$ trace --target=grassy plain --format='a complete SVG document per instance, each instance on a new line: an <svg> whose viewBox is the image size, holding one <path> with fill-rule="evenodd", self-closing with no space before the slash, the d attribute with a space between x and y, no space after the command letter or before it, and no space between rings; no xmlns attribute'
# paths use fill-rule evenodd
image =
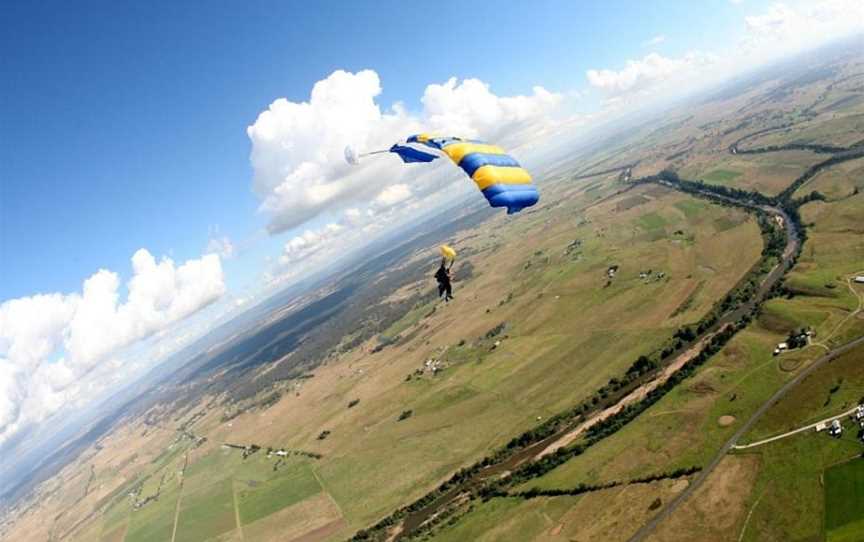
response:
<svg viewBox="0 0 864 542"><path fill-rule="evenodd" d="M657 187L625 188L614 175L577 184L561 179L545 190L551 206L526 213L519 225L497 216L480 233L466 232L450 241L475 268L473 278L456 284L457 303L417 305L387 331L400 341L372 355L375 339L317 369L314 377L268 409L250 411L225 423L220 408L210 411L190 429L210 440L197 450L168 429L140 425L107 439L93 458L102 510L72 537L81 540L122 539L136 541L169 538L176 528L176 541L239 538L238 519L245 540L277 540L290 520L294 534L324 540L343 538L438 484L459 467L476 460L524 429L571 405L624 370L639 355L659 348L679 325L697 320L736 282L758 256L760 241L755 223L740 211L713 206ZM321 453L321 460L288 458L276 472L262 450L243 461L239 450L219 448L225 442L289 448ZM140 486L139 498L154 494L165 474L159 499L133 512L128 492ZM406 378L432 357L446 363L442 372ZM498 347L480 338L500 323L505 323ZM619 265L618 275L609 282L605 273L610 265ZM400 411L413 410L411 418L397 422ZM639 279L639 272L652 269L650 280ZM190 418L195 409L176 418L178 424ZM734 249L742 256L733 260L723 256ZM325 429L332 433L322 441L317 436ZM350 410L346 404L355 398L361 402ZM567 251L573 240L581 241L577 249ZM188 467L180 476L188 449ZM432 287L418 282L418 290Z"/></svg>
<svg viewBox="0 0 864 542"><path fill-rule="evenodd" d="M836 465L827 469L824 474L825 486L825 506L826 510L825 527L827 540L833 542L851 542L857 539L864 530L864 460L858 458L842 464Z"/></svg>
<svg viewBox="0 0 864 542"><path fill-rule="evenodd" d="M236 528L232 481L227 479L217 481L192 491L183 493L177 527L176 542L187 542L211 539Z"/></svg>

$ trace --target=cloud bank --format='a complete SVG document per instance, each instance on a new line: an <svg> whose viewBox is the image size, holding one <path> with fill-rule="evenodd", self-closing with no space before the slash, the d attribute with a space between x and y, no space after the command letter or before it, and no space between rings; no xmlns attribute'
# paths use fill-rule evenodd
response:
<svg viewBox="0 0 864 542"><path fill-rule="evenodd" d="M743 22L743 38L713 52L691 51L677 57L667 57L653 52L640 59L627 60L623 68L590 69L585 74L590 86L603 92L609 102L616 102L630 98L640 98L689 89L724 78L742 70L756 67L773 60L825 44L833 40L864 31L864 2L857 0L821 0L792 3L775 3L763 12L745 16ZM643 45L655 45L663 36L658 36Z"/></svg>
<svg viewBox="0 0 864 542"><path fill-rule="evenodd" d="M377 100L382 90L378 74L370 69L352 73L339 70L314 85L308 101L292 102L284 98L276 99L246 131L252 143L251 160L254 173L253 190L261 200L259 211L268 217L268 231L274 234L290 231L298 232L286 244L279 262L286 265L305 259L327 248L334 250L404 217L419 208L420 201L434 200L456 180L464 182L462 176L449 164L403 166L397 158L389 155L363 160L360 166L348 166L342 156L348 143L363 151L384 149L411 134L426 131L484 139L511 146L544 133L555 123L555 112L564 97L536 86L530 95L496 96L485 82L475 79L459 80L452 78L443 83L428 85L420 101L423 110L413 113L398 103L384 110Z"/></svg>
<svg viewBox="0 0 864 542"><path fill-rule="evenodd" d="M617 94L649 88L659 82L666 81L673 78L696 74L703 68L710 65L717 60L713 55L697 52L691 52L679 58L669 58L656 53L651 53L639 60L628 60L624 69L617 71L608 69L596 70L588 70L586 76L590 85L611 94Z"/></svg>
<svg viewBox="0 0 864 542"><path fill-rule="evenodd" d="M0 445L25 427L43 420L64 406L88 401L98 391L123 376L122 362L115 356L120 350L164 330L217 300L226 291L219 255L211 254L176 265L169 257L157 261L146 249L140 249L132 257L133 275L126 285L126 300L121 302L121 282L117 273L101 269L84 281L81 292L42 294L6 301L0 304Z"/></svg>

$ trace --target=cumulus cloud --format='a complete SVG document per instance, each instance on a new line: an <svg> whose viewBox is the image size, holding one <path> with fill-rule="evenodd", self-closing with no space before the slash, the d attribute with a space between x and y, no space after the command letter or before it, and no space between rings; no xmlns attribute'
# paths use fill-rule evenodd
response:
<svg viewBox="0 0 864 542"><path fill-rule="evenodd" d="M389 186L382 190L375 199L375 203L385 208L389 207L406 200L410 198L412 194L411 190L407 184L398 184Z"/></svg>
<svg viewBox="0 0 864 542"><path fill-rule="evenodd" d="M423 110L413 114L398 103L386 110L376 101L382 90L378 74L370 70L351 73L339 70L314 85L308 102L292 102L284 98L276 99L246 131L252 143L251 161L254 173L253 189L261 200L260 211L269 216L268 231L279 233L304 226L326 213L337 217L336 222L343 221L346 210L389 205L426 192L407 188L416 186L416 179L440 168L434 166L407 168L394 165L392 156L365 161L358 167L348 166L343 157L344 147L350 144L361 150L383 149L412 133L430 131L489 139L503 143L544 129L563 96L535 87L531 95L500 97L494 94L488 85L476 79L458 80L454 78L440 84L428 85L421 99Z"/></svg>
<svg viewBox="0 0 864 542"><path fill-rule="evenodd" d="M748 32L754 35L775 37L783 35L789 32L797 17L797 13L789 7L783 4L778 3L771 6L768 11L762 14L745 17L745 22Z"/></svg>
<svg viewBox="0 0 864 542"><path fill-rule="evenodd" d="M226 291L219 255L211 254L177 265L167 257L158 261L146 250L140 249L132 257L133 276L126 284L126 300L122 302L120 277L112 271L100 270L84 281L81 292L66 294L42 294L6 301L0 304L0 444L26 425L40 421L65 405L93 398L84 392L118 377L116 369L123 365L113 356L122 349L165 329L170 325L184 319L218 299ZM100 383L82 378L93 374L105 376Z"/></svg>
<svg viewBox="0 0 864 542"><path fill-rule="evenodd" d="M775 3L763 11L746 16L743 20L743 37L731 43L727 48L713 52L693 51L679 57L667 57L653 52L640 59L628 60L622 69L591 69L586 72L588 84L604 92L608 103L615 103L630 97L644 97L686 91L715 82L742 70L757 67L775 59L818 46L854 33L864 32L864 2L857 0L821 0L791 3Z"/></svg>
<svg viewBox="0 0 864 542"><path fill-rule="evenodd" d="M715 56L699 52L690 52L682 57L676 58L665 57L657 53L651 53L638 60L628 60L624 68L620 70L603 69L599 70L595 69L588 70L586 75L590 85L611 94L616 94L643 89L689 75L716 61Z"/></svg>
<svg viewBox="0 0 864 542"><path fill-rule="evenodd" d="M499 97L492 93L488 85L477 79L468 79L460 82L455 77L442 84L428 85L421 100L424 106L425 124L433 131L444 131L465 137L490 139L505 144L522 139L529 133L542 129L551 122L549 115L561 103L562 95L550 92L539 86L534 87L530 96Z"/></svg>
<svg viewBox="0 0 864 542"><path fill-rule="evenodd" d="M302 234L294 237L285 244L282 255L280 259L280 264L287 265L306 258L321 251L326 246L328 242L340 235L345 230L344 226L335 223L331 223L317 230L308 229Z"/></svg>
<svg viewBox="0 0 864 542"><path fill-rule="evenodd" d="M772 5L765 12L744 17L747 35L738 49L743 53L758 59L768 59L814 47L848 35L864 32L864 3L859 0L822 0L789 4L779 2Z"/></svg>

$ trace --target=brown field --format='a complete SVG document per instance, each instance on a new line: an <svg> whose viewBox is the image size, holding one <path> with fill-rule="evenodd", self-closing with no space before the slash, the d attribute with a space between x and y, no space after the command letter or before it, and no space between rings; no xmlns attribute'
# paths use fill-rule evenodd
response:
<svg viewBox="0 0 864 542"><path fill-rule="evenodd" d="M319 495L283 509L276 513L255 522L243 526L244 537L249 540L257 540L262 542L293 541L301 541L325 540L341 532L345 534L346 525L337 506L329 497L323 494Z"/></svg>
<svg viewBox="0 0 864 542"><path fill-rule="evenodd" d="M731 456L724 459L702 486L698 488L690 499L667 521L662 523L654 534L646 539L653 542L666 541L672 542L693 540L693 533L699 532L699 539L708 542L735 541L747 514L746 502L753 488L754 477L759 468L759 458L752 456Z"/></svg>

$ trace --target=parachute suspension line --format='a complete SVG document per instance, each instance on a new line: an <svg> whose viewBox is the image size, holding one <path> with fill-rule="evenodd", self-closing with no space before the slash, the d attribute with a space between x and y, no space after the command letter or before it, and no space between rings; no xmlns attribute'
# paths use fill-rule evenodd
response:
<svg viewBox="0 0 864 542"><path fill-rule="evenodd" d="M372 151L364 153L358 155L358 159L363 157L377 154L388 153L390 152L388 148L384 150Z"/></svg>
<svg viewBox="0 0 864 542"><path fill-rule="evenodd" d="M358 153L351 145L347 145L344 150L344 156L347 163L355 166L359 164L361 158L377 154L387 153L390 152L390 149L379 150L368 152L362 153Z"/></svg>

